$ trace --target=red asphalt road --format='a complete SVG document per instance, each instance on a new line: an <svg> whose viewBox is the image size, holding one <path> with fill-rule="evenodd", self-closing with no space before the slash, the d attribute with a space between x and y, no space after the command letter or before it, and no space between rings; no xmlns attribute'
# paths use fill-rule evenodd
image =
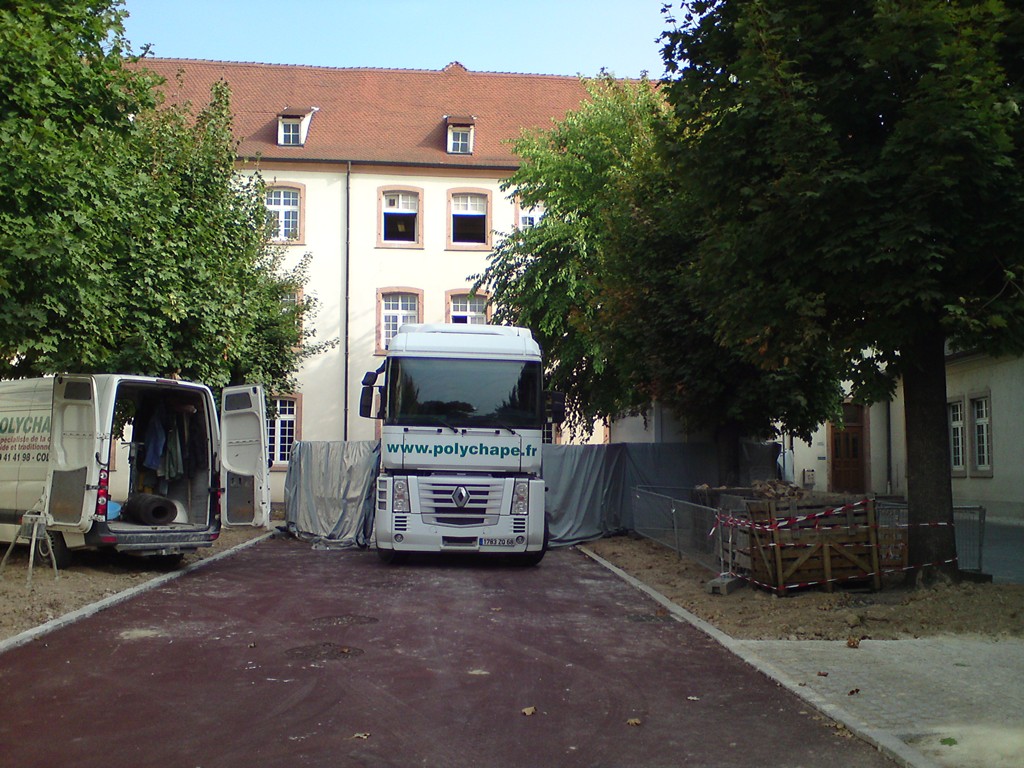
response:
<svg viewBox="0 0 1024 768"><path fill-rule="evenodd" d="M5 768L264 768L278 766L582 767L711 766L841 766L852 768L894 765L864 742L838 736L811 707L757 672L697 629L669 618L653 600L575 550L553 550L539 567L525 569L480 559L426 557L401 566L384 566L371 551L313 551L306 542L273 538L0 655L0 767Z"/></svg>

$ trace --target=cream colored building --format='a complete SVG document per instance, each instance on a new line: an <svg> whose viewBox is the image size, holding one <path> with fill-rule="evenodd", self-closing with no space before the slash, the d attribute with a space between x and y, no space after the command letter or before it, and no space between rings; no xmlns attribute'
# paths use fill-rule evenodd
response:
<svg viewBox="0 0 1024 768"><path fill-rule="evenodd" d="M947 356L947 426L950 438L950 466L954 504L985 507L988 518L999 520L1024 520L1024 410L1024 358L1005 357L994 359L980 354L954 354ZM796 483L815 489L905 497L907 490L906 447L902 388L898 387L893 401L865 407L845 406L846 429L838 429L827 423L808 442L792 441Z"/></svg>
<svg viewBox="0 0 1024 768"><path fill-rule="evenodd" d="M456 62L439 71L329 68L148 58L143 65L166 77L169 100L205 104L211 84L222 78L230 85L241 172L259 172L268 185L267 203L290 261L312 254L308 291L317 299L316 341L336 341L335 347L306 361L298 375L299 391L275 394L280 415L271 425L273 500L281 501L290 447L295 440L362 440L376 437L377 422L357 416L361 376L380 365L387 340L402 322L486 322L486 297L471 296L472 276L483 271L500 234L531 223L534 212L520 210L500 187L519 164L508 143L525 129L546 128L588 96L580 79L557 76L470 72Z"/></svg>

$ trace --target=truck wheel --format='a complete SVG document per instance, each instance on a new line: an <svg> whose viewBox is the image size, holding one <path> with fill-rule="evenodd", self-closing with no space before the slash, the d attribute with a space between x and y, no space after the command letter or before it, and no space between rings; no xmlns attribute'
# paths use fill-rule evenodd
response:
<svg viewBox="0 0 1024 768"><path fill-rule="evenodd" d="M55 531L47 531L36 543L36 554L38 558L47 560L51 558L60 571L71 564L72 554L66 543L62 533Z"/></svg>
<svg viewBox="0 0 1024 768"><path fill-rule="evenodd" d="M408 558L408 553L397 551L392 548L382 548L378 547L376 551L380 561L386 564L393 565L398 565L404 563Z"/></svg>
<svg viewBox="0 0 1024 768"><path fill-rule="evenodd" d="M515 565L526 567L536 566L542 561L548 549L549 539L549 527L545 519L544 536L541 550L512 555L513 561Z"/></svg>

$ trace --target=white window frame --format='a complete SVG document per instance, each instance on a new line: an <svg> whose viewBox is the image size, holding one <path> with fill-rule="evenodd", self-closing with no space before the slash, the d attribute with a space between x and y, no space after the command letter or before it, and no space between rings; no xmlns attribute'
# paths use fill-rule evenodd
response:
<svg viewBox="0 0 1024 768"><path fill-rule="evenodd" d="M986 393L970 397L969 410L971 433L971 475L981 477L991 477L993 473L992 414L991 395Z"/></svg>
<svg viewBox="0 0 1024 768"><path fill-rule="evenodd" d="M319 107L310 107L295 111L287 111L278 114L278 123L277 142L280 147L301 147L305 145L314 113L319 111Z"/></svg>
<svg viewBox="0 0 1024 768"><path fill-rule="evenodd" d="M287 468L294 445L300 438L300 398L296 396L281 396L274 398L276 417L267 419L268 435L268 449L273 468Z"/></svg>
<svg viewBox="0 0 1024 768"><path fill-rule="evenodd" d="M965 477L967 472L966 457L968 448L966 438L965 406L962 397L949 401L947 405L949 429L950 459L951 472L954 477Z"/></svg>
<svg viewBox="0 0 1024 768"><path fill-rule="evenodd" d="M278 143L281 146L302 146L302 118L281 117L279 120Z"/></svg>
<svg viewBox="0 0 1024 768"><path fill-rule="evenodd" d="M377 247L408 248L422 248L423 190L418 188L402 187L380 187L378 195L378 222ZM390 214L412 215L413 230L411 239L387 239L387 220Z"/></svg>
<svg viewBox="0 0 1024 768"><path fill-rule="evenodd" d="M541 205L534 206L529 208L519 208L517 203L517 224L520 229L525 229L536 226L541 220L545 214L545 208Z"/></svg>
<svg viewBox="0 0 1024 768"><path fill-rule="evenodd" d="M271 234L271 240L283 242L301 242L303 231L302 202L302 190L292 186L281 185L267 188L265 200L268 216L273 222L274 230Z"/></svg>
<svg viewBox="0 0 1024 768"><path fill-rule="evenodd" d="M448 125L448 131L447 152L450 154L472 154L474 142L474 126L470 125Z"/></svg>
<svg viewBox="0 0 1024 768"><path fill-rule="evenodd" d="M421 322L423 302L423 293L417 289L396 287L378 291L378 326L376 348L377 355L385 353L389 343L403 323L416 323Z"/></svg>
<svg viewBox="0 0 1024 768"><path fill-rule="evenodd" d="M488 302L487 297L479 294L471 295L467 292L449 292L448 305L448 320L452 323L460 323L485 325L488 320Z"/></svg>
<svg viewBox="0 0 1024 768"><path fill-rule="evenodd" d="M449 250L491 250L491 195L489 190L473 188L450 189L448 195L448 211L447 246ZM456 231L459 220L470 217L482 217L483 240L456 240Z"/></svg>

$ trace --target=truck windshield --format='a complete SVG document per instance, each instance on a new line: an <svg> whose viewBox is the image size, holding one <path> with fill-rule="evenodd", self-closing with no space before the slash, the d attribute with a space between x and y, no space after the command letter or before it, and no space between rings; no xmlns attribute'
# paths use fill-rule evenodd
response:
<svg viewBox="0 0 1024 768"><path fill-rule="evenodd" d="M539 362L500 360L458 360L439 358L392 358L389 362L387 405L385 423L390 425L507 428L542 428L543 422L541 366Z"/></svg>

